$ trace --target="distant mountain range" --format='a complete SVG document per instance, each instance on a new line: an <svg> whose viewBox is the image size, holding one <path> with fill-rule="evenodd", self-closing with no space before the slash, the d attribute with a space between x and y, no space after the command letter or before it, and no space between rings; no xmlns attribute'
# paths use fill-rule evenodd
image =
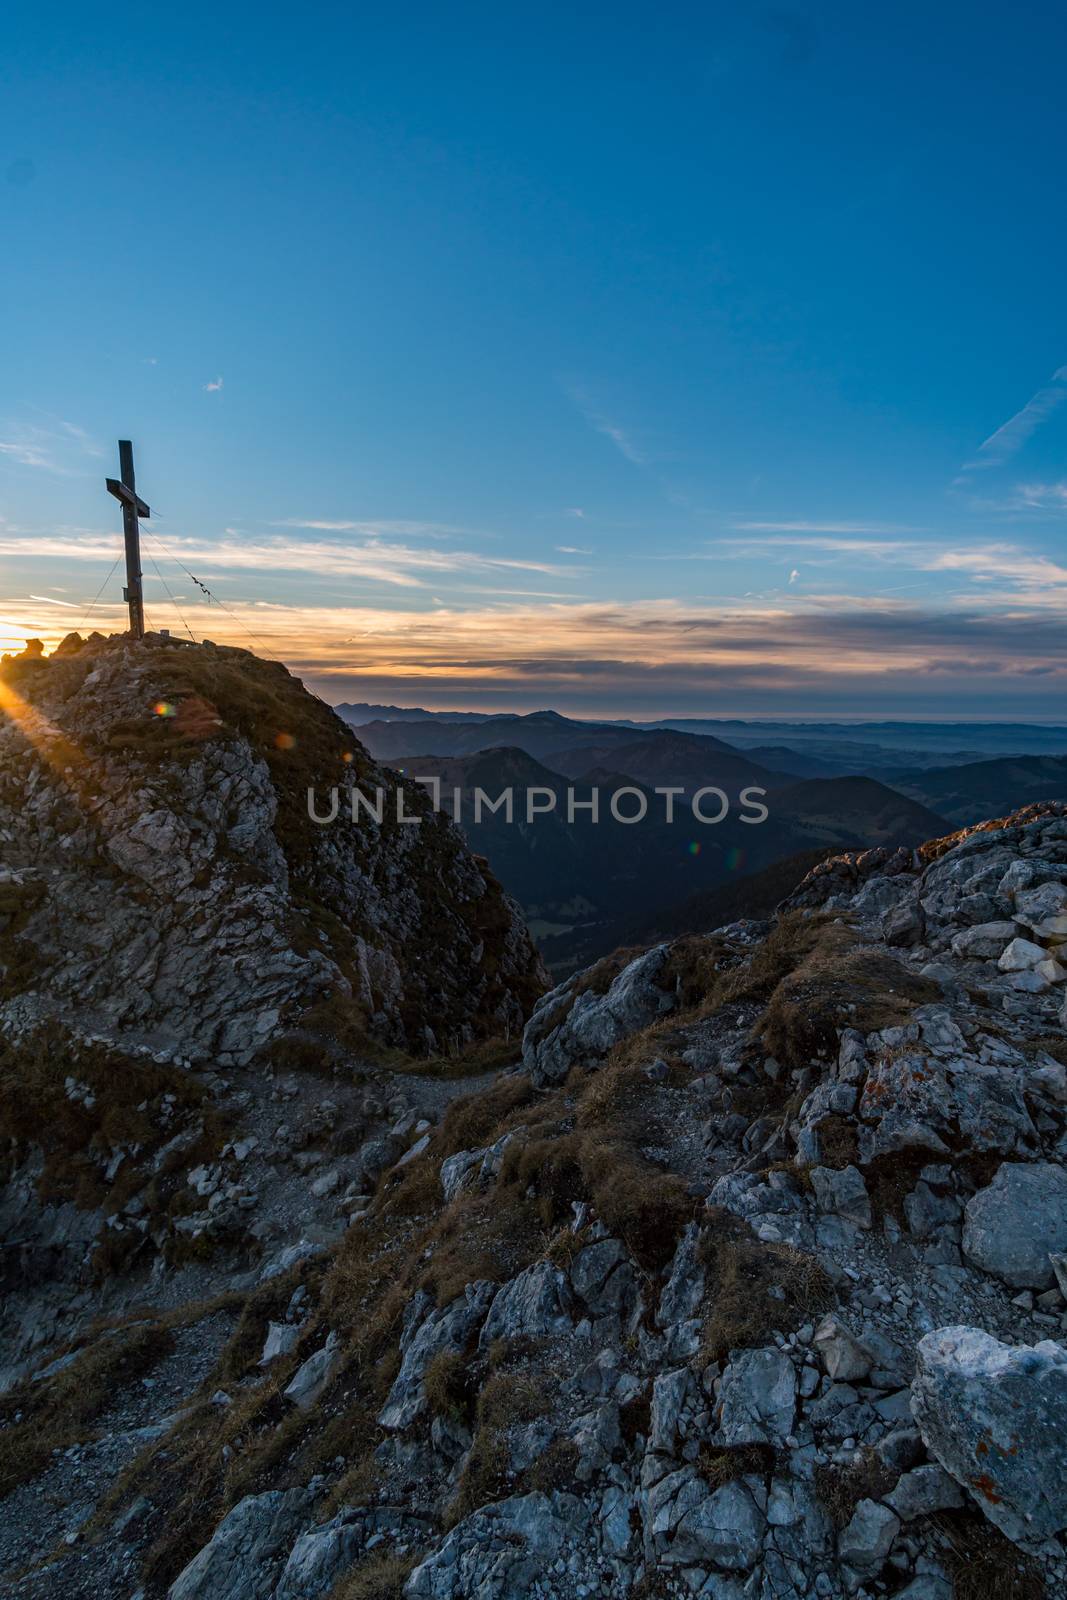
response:
<svg viewBox="0 0 1067 1600"><path fill-rule="evenodd" d="M545 758L553 769L575 780L608 768L648 786L679 786L689 794L705 785L719 785L731 792L745 785L769 787L781 781L781 773L775 773L717 739L669 731L658 731L638 740L608 740L558 751Z"/></svg>
<svg viewBox="0 0 1067 1600"><path fill-rule="evenodd" d="M526 715L493 717L477 723L375 721L359 726L359 739L376 758L389 761L416 753L450 756L472 754L482 750L505 747L520 749L540 760L580 746L618 747L634 741L634 731L631 727L575 721L549 710ZM730 747L715 739L709 743L726 752Z"/></svg>
<svg viewBox="0 0 1067 1600"><path fill-rule="evenodd" d="M572 727L586 730L582 743L599 742L602 729L627 730L632 738L657 730L670 730L722 740L774 770L795 770L798 776L828 775L832 772L874 772L889 768L955 765L1007 754L1067 755L1067 725L1002 723L945 723L898 721L856 722L759 720L670 717L650 720L606 719L599 721L558 718ZM482 748L505 742L522 745L523 740L507 736L502 726L559 714L539 711L528 715L434 710L345 702L336 708L341 716L358 728L373 723L495 724ZM827 764L827 772L799 771L795 764L801 758ZM790 753L794 764L787 769L781 751Z"/></svg>
<svg viewBox="0 0 1067 1600"><path fill-rule="evenodd" d="M544 710L526 714L431 713L386 706L340 706L371 754L410 775L438 776L446 790L461 790L461 827L523 907L547 958L558 971L623 942L638 942L660 926L678 931L757 911L772 893L787 894L794 862L797 880L820 853L883 844L912 844L1030 802L1067 797L1067 728L1000 724L828 723L797 724L670 718L659 723L591 722ZM695 791L718 786L730 797L731 809L720 825L701 825L683 810ZM608 795L622 786L638 787L648 798L648 815L636 824L619 823L608 815ZM485 813L476 823L466 801L477 787L492 795L509 786L516 791L516 821ZM768 821L755 827L740 820L738 797L750 787L767 791ZM567 822L567 786L584 799L594 787L601 797L601 819L595 826L581 808ZM530 787L552 791L554 811L525 820L525 794ZM668 824L657 789L681 789L677 820Z"/></svg>
<svg viewBox="0 0 1067 1600"><path fill-rule="evenodd" d="M334 707L336 713L352 726L358 727L374 721L423 721L440 720L449 722L484 721L488 714L479 712L436 712L420 708L403 708L395 706L364 703L340 703Z"/></svg>
<svg viewBox="0 0 1067 1600"><path fill-rule="evenodd" d="M923 770L903 769L886 774L887 778L900 792L929 805L955 824L964 825L1013 810L1031 802L1067 798L1067 756L1019 755L950 767Z"/></svg>
<svg viewBox="0 0 1067 1600"><path fill-rule="evenodd" d="M600 932L589 926L585 941L604 949L615 920L651 917L657 910L803 851L830 846L841 849L880 844L915 844L949 830L943 820L924 806L868 778L787 782L750 765L721 785L733 804L718 824L697 822L684 799L677 799L673 822L666 820L665 800L633 773L599 769L575 779L560 774L518 748L506 747L462 756L416 756L405 758L401 769L407 778L439 778L442 806L454 813L454 792L459 791L458 821L472 847L487 858L494 872L524 908L536 937L543 940L583 925L604 925ZM623 823L611 817L610 795L622 785L642 791L648 812L639 822ZM758 824L743 821L736 793L761 776L767 791L768 820ZM493 801L509 788L514 793L511 821L502 810L475 816L474 795L478 788ZM580 804L568 821L568 789L582 802L596 789L599 820ZM554 799L553 809L528 818L527 790L545 790L536 803ZM624 808L627 815L637 808L632 795Z"/></svg>

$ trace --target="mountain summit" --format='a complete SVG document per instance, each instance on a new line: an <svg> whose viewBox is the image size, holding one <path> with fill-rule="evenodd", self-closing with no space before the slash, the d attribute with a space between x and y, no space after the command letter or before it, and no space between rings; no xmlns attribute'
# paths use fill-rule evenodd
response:
<svg viewBox="0 0 1067 1600"><path fill-rule="evenodd" d="M0 693L0 838L4 839L0 910L0 1030L11 1033L49 1019L122 1047L140 1046L199 1063L239 1065L286 1031L340 1033L422 1054L455 1050L477 1038L515 1032L541 986L540 963L517 911L447 818L433 811L422 788L376 766L349 728L282 666L237 649L151 637L134 647L125 636L67 640L51 659L33 651L3 661ZM364 812L353 824L347 799L353 786L385 796L380 824ZM340 790L340 815L327 827L309 820L309 787L325 809L331 788ZM397 821L398 789L415 822Z"/></svg>

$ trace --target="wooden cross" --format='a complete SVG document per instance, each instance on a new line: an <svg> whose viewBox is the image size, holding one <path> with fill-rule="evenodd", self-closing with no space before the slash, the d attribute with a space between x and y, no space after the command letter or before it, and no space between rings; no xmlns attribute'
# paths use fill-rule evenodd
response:
<svg viewBox="0 0 1067 1600"><path fill-rule="evenodd" d="M119 440L120 480L106 479L107 490L122 504L126 566L126 584L123 597L129 605L130 633L135 640L143 639L145 630L138 518L150 518L150 508L136 493L132 442L127 440Z"/></svg>

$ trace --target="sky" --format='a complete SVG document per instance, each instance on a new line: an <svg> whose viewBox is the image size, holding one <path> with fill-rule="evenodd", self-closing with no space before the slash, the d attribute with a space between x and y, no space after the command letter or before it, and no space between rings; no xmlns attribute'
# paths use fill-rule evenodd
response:
<svg viewBox="0 0 1067 1600"><path fill-rule="evenodd" d="M104 490L122 436L133 438L143 499L148 623L278 655L326 699L611 716L880 716L1067 721L1067 311L1062 167L1067 13L1047 5L593 5L344 5L16 3L6 13L0 84L0 649L123 624L120 511Z"/></svg>

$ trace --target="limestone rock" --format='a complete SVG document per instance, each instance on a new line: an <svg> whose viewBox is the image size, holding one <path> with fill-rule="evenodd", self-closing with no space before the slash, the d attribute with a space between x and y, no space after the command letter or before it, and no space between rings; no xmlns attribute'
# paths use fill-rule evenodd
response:
<svg viewBox="0 0 1067 1600"><path fill-rule="evenodd" d="M796 1401L796 1380L793 1365L787 1356L774 1349L743 1351L732 1358L723 1375L720 1393L720 1424L716 1442L729 1446L756 1443L780 1443L792 1432Z"/></svg>
<svg viewBox="0 0 1067 1600"><path fill-rule="evenodd" d="M885 1497L885 1502L904 1523L938 1511L960 1508L964 1503L964 1496L955 1480L937 1463L927 1463L903 1474L894 1487Z"/></svg>
<svg viewBox="0 0 1067 1600"><path fill-rule="evenodd" d="M511 1600L532 1592L535 1582L551 1569L572 1540L580 1536L589 1519L580 1502L572 1495L535 1493L487 1505L457 1525L440 1545L413 1572L405 1588L406 1600L488 1600L490 1596Z"/></svg>
<svg viewBox="0 0 1067 1600"><path fill-rule="evenodd" d="M1021 972L1035 968L1046 959L1046 951L1042 946L1022 937L1017 937L1012 939L998 959L998 966L1000 970L1008 973Z"/></svg>
<svg viewBox="0 0 1067 1600"><path fill-rule="evenodd" d="M484 1279L466 1286L464 1292L443 1309L432 1309L432 1299L423 1295L401 1339L401 1367L378 1418L380 1426L392 1430L405 1429L426 1411L427 1404L423 1380L428 1365L436 1355L449 1351L462 1351L481 1324L495 1292L495 1286Z"/></svg>
<svg viewBox="0 0 1067 1600"><path fill-rule="evenodd" d="M848 1383L866 1378L874 1363L873 1355L837 1315L829 1314L822 1319L815 1331L813 1343L821 1358L828 1376L835 1382Z"/></svg>
<svg viewBox="0 0 1067 1600"><path fill-rule="evenodd" d="M536 1084L561 1082L574 1065L588 1065L602 1059L618 1040L641 1029L674 1006L675 996L656 982L666 965L668 945L657 945L626 965L603 994L580 987L581 973L539 1000L527 1025L523 1040L523 1065Z"/></svg>
<svg viewBox="0 0 1067 1600"><path fill-rule="evenodd" d="M870 1229L872 1217L870 1201L863 1176L857 1168L851 1165L839 1170L822 1167L812 1167L810 1174L818 1205L822 1211L840 1216L864 1229Z"/></svg>
<svg viewBox="0 0 1067 1600"><path fill-rule="evenodd" d="M900 1528L900 1521L896 1514L888 1507L870 1499L860 1500L852 1517L838 1537L838 1556L844 1564L862 1571L879 1569L887 1557Z"/></svg>
<svg viewBox="0 0 1067 1600"><path fill-rule="evenodd" d="M336 1369L337 1363L340 1357L339 1338L336 1332L331 1332L322 1348L310 1356L298 1369L284 1392L286 1397L302 1410L309 1410L315 1405Z"/></svg>
<svg viewBox="0 0 1067 1600"><path fill-rule="evenodd" d="M548 1261L536 1263L498 1290L489 1309L480 1336L481 1347L486 1348L495 1339L542 1338L570 1331L572 1326L569 1310L571 1299L570 1289L562 1272Z"/></svg>
<svg viewBox="0 0 1067 1600"><path fill-rule="evenodd" d="M313 1498L306 1488L283 1491L275 1490L243 1498L222 1520L208 1544L189 1563L168 1591L168 1600L268 1600L273 1594L278 1574L303 1521L307 1519Z"/></svg>
<svg viewBox="0 0 1067 1600"><path fill-rule="evenodd" d="M929 1451L1008 1537L1024 1546L1067 1529L1067 1352L1049 1340L1033 1346L1008 1346L977 1328L952 1325L925 1336L917 1346L918 1366L912 1389L912 1409Z"/></svg>
<svg viewBox="0 0 1067 1600"><path fill-rule="evenodd" d="M977 1193L964 1207L963 1252L969 1262L1015 1288L1047 1289L1055 1283L1050 1254L1067 1250L1067 1169L1047 1161L1027 1164L1002 1163L991 1184Z"/></svg>

